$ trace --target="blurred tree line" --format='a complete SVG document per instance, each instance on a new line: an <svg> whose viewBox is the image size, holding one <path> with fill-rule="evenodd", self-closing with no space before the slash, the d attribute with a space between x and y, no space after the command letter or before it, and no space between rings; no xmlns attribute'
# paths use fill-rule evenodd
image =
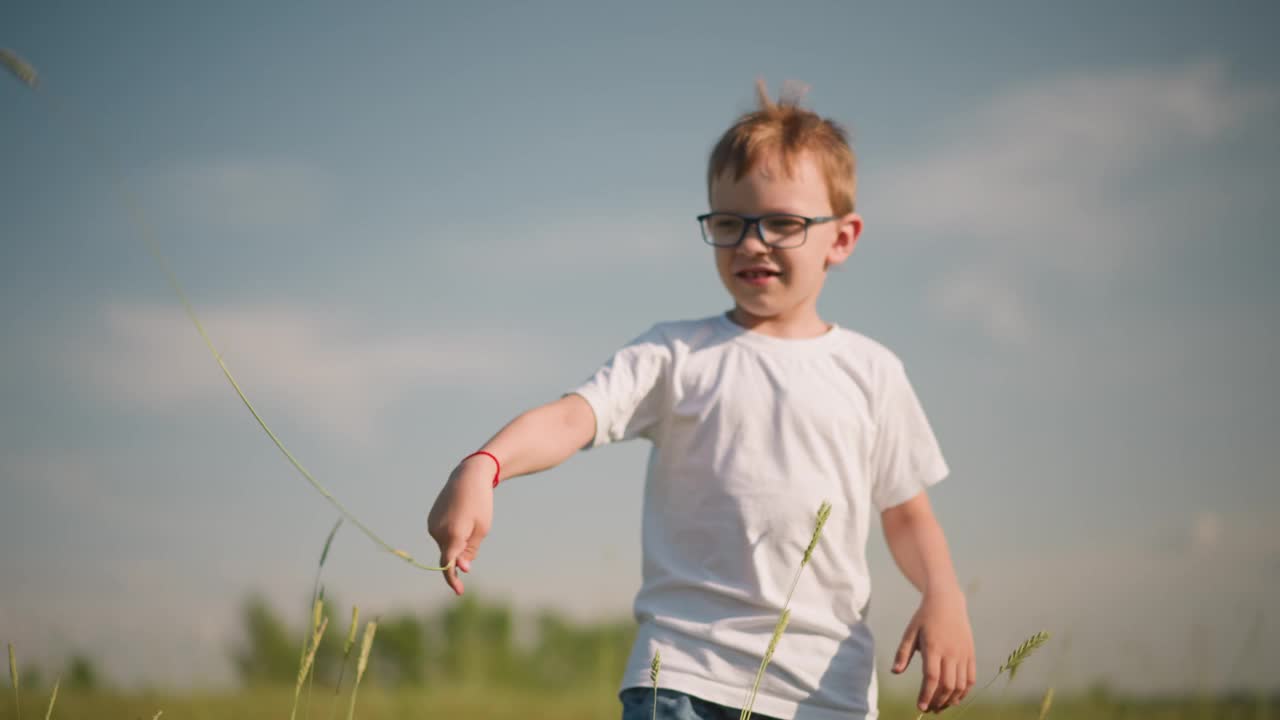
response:
<svg viewBox="0 0 1280 720"><path fill-rule="evenodd" d="M599 623L577 623L549 610L530 618L533 627L517 639L517 618L509 606L482 601L469 592L456 602L433 613L415 614L408 612L380 617L364 682L390 687L511 688L563 691L571 688L610 687L619 681L635 635L635 625L630 619ZM237 674L245 686L292 685L297 678L304 627L291 627L261 596L250 596L242 608L242 643L231 652ZM316 658L315 684L332 687L338 680L351 609L326 598L326 614L330 621ZM349 685L360 642L358 637L342 682ZM361 611L361 625L371 618Z"/></svg>

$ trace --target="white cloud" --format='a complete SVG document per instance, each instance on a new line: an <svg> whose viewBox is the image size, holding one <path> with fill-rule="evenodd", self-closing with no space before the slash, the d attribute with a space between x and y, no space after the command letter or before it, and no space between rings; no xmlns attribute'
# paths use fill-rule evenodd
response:
<svg viewBox="0 0 1280 720"><path fill-rule="evenodd" d="M933 289L931 299L938 309L956 318L976 320L988 336L1009 344L1017 344L1029 339L1034 329L1031 325L1028 316L1029 312L1019 290L1011 284L1012 276L993 272L983 267L971 267L950 272Z"/></svg>
<svg viewBox="0 0 1280 720"><path fill-rule="evenodd" d="M475 226L462 226L445 232L459 239L457 252L463 257L462 264L476 263L488 265L498 251L502 261L492 267L499 272L526 272L530 267L540 270L597 272L610 268L645 266L669 267L673 263L710 258L710 248L704 245L692 215L684 222L668 213L653 213L644 217L619 211L615 213L585 214L575 217L556 217L526 220L514 225L485 223ZM441 248L422 244L423 249L438 257Z"/></svg>
<svg viewBox="0 0 1280 720"><path fill-rule="evenodd" d="M359 441L371 438L379 415L409 389L472 382L489 385L519 383L554 366L555 344L520 336L473 333L424 336L420 334L378 334L360 330L360 319L343 313L283 306L223 307L201 310L201 319L229 367L251 400L265 399L268 406L288 413L296 420ZM166 412L233 395L218 367L181 309L173 305L115 303L104 307L101 335L76 339L62 357L72 373L87 379L118 402L148 410Z"/></svg>
<svg viewBox="0 0 1280 720"><path fill-rule="evenodd" d="M1104 282L1176 236L1181 220L1199 211L1211 191L1199 186L1183 191L1167 183L1160 165L1190 149L1219 142L1253 118L1276 108L1276 93L1238 85L1220 62L1200 62L1181 66L1066 75L1012 90L949 118L939 141L925 144L918 154L874 182L868 181L866 208L883 222L944 240L970 257L969 265L940 280L934 299L943 311L968 315L997 338L1009 340L1011 323L1027 323L1032 312L1026 293L1007 294L1016 275L1058 274L1071 284ZM979 301L972 281L975 266L992 281Z"/></svg>
<svg viewBox="0 0 1280 720"><path fill-rule="evenodd" d="M183 216L183 221L207 225L261 228L277 228L311 218L333 207L340 194L335 177L326 171L295 160L228 157L192 163L159 173L153 179L152 193L168 199L168 204Z"/></svg>

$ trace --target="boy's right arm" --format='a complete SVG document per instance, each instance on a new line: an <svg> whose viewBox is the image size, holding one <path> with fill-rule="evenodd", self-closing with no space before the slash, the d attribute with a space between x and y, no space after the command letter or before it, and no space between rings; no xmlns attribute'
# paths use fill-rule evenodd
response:
<svg viewBox="0 0 1280 720"><path fill-rule="evenodd" d="M569 394L557 400L522 413L503 428L481 448L497 457L501 463L500 481L553 468L566 460L592 440L597 432L594 411L581 395ZM428 517L428 532L441 549L440 564L449 568L443 573L446 583L459 595L463 594L463 585L457 574L458 569L468 573L480 543L489 531L492 521L495 462L483 455L467 458L455 468L436 500Z"/></svg>

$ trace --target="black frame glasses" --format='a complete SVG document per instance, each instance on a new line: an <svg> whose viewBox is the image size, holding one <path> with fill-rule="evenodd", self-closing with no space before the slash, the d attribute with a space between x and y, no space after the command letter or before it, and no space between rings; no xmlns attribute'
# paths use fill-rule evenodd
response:
<svg viewBox="0 0 1280 720"><path fill-rule="evenodd" d="M713 212L696 216L705 243L720 248L731 248L740 245L745 239L750 228L754 225L762 242L769 247L788 249L802 246L807 239L807 233L810 226L838 220L838 216L817 216L811 217L787 213L774 213L757 216L752 216L723 212ZM736 240L729 242L715 239L715 230L709 227L715 219L732 219L743 222ZM789 222L799 224L788 233L783 230Z"/></svg>

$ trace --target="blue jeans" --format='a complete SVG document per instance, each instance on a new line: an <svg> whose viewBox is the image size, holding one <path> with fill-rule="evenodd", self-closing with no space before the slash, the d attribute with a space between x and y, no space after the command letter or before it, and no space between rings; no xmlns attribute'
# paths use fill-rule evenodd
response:
<svg viewBox="0 0 1280 720"><path fill-rule="evenodd" d="M738 720L741 713L740 709L735 709L714 703L674 690L659 688L657 694L656 720ZM650 688L634 687L623 690L619 695L623 706L622 720L651 720L655 717L654 708L654 691ZM754 712L751 718L761 720L777 720Z"/></svg>

